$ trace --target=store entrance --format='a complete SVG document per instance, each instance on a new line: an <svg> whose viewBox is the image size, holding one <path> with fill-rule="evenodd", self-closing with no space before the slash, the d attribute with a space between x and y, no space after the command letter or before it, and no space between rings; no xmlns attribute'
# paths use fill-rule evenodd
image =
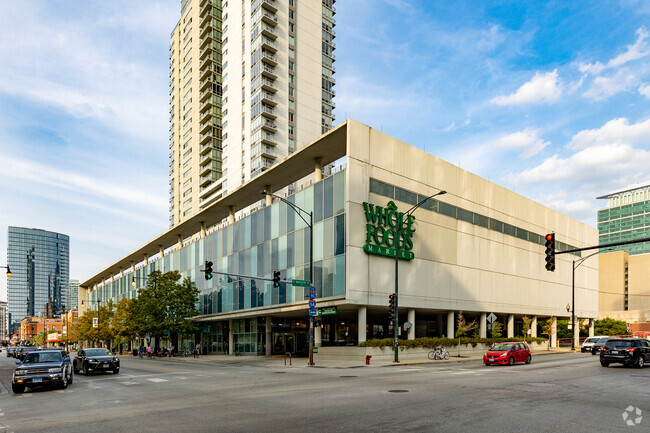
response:
<svg viewBox="0 0 650 433"><path fill-rule="evenodd" d="M273 332L273 344L272 355L285 355L287 352L295 356L306 356L309 350L308 343L308 334L304 331L298 331L294 332Z"/></svg>

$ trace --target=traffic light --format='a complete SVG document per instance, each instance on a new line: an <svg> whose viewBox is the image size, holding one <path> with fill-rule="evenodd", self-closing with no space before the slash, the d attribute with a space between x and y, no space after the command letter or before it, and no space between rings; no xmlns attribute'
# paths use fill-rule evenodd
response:
<svg viewBox="0 0 650 433"><path fill-rule="evenodd" d="M392 325L395 319L396 303L397 297L396 299L397 294L390 294L389 297L389 321Z"/></svg>
<svg viewBox="0 0 650 433"><path fill-rule="evenodd" d="M545 257L546 264L545 266L547 271L555 271L555 237L554 233L545 235L545 240L546 240L545 244L546 250L545 249L546 259Z"/></svg>
<svg viewBox="0 0 650 433"><path fill-rule="evenodd" d="M276 288L280 287L280 271L274 271L273 278L273 287Z"/></svg>
<svg viewBox="0 0 650 433"><path fill-rule="evenodd" d="M213 262L209 261L206 261L205 264L205 271L204 269L205 276L205 280L208 280L212 279L213 275L213 271L212 266L213 266Z"/></svg>

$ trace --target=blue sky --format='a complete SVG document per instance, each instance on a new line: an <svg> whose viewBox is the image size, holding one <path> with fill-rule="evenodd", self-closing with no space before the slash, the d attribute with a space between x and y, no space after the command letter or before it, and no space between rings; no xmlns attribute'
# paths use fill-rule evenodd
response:
<svg viewBox="0 0 650 433"><path fill-rule="evenodd" d="M361 0L339 0L336 4L336 123L351 117L595 227L596 210L606 204L594 197L650 178L650 3L645 1L541 2ZM0 2L0 149L3 161L0 173L0 245L6 246L7 226L26 226L61 232L71 236L71 277L84 280L168 228L168 38L179 16L178 0L55 1ZM0 279L0 299L6 299L4 274Z"/></svg>

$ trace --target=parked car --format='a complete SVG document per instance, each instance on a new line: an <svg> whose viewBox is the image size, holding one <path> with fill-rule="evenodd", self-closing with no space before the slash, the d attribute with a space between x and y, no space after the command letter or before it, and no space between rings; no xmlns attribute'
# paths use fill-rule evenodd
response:
<svg viewBox="0 0 650 433"><path fill-rule="evenodd" d="M587 352L591 352L594 345L597 342L602 338L609 337L607 336L592 336L594 337L589 337L585 339L581 347L581 352L583 353Z"/></svg>
<svg viewBox="0 0 650 433"><path fill-rule="evenodd" d="M14 372L12 382L12 389L14 393L22 393L26 387L43 386L56 386L59 388L64 389L73 382L73 374L70 357L63 357L59 351L32 351L27 353L23 361L16 361L17 366Z"/></svg>
<svg viewBox="0 0 650 433"><path fill-rule="evenodd" d="M15 352L15 358L16 358L21 361L25 359L26 355L29 353L37 350L37 347L33 346L24 346L19 348L19 350Z"/></svg>
<svg viewBox="0 0 650 433"><path fill-rule="evenodd" d="M85 375L89 375L90 373L102 371L100 372L111 371L115 374L119 374L120 365L120 361L118 357L110 353L105 348L89 348L79 350L74 359L73 366L75 373L81 372Z"/></svg>
<svg viewBox="0 0 650 433"><path fill-rule="evenodd" d="M532 360L530 349L525 342L508 342L506 343L498 343L489 349L483 359L484 365L501 364L507 364L512 365L523 362L530 364Z"/></svg>
<svg viewBox="0 0 650 433"><path fill-rule="evenodd" d="M594 355L598 354L600 350L610 339L614 338L616 337L603 337L593 344L591 351L592 355Z"/></svg>
<svg viewBox="0 0 650 433"><path fill-rule="evenodd" d="M635 366L642 369L646 362L650 362L650 344L646 339L638 338L612 338L605 344L600 352L600 362L603 367L607 367L612 363L620 363L629 366Z"/></svg>
<svg viewBox="0 0 650 433"><path fill-rule="evenodd" d="M8 357L12 357L14 353L17 348L18 347L16 347L11 346L6 349L6 356Z"/></svg>

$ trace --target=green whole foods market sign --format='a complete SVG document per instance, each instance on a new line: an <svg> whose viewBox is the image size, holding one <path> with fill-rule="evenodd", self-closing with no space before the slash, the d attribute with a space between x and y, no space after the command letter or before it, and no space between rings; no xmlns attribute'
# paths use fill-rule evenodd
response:
<svg viewBox="0 0 650 433"><path fill-rule="evenodd" d="M413 260L415 256L411 250L413 249L413 234L415 231L413 224L415 218L411 215L404 217L404 213L398 212L397 207L393 201L389 201L385 208L365 202L363 203L366 219L366 242L363 248L366 253L394 257L398 250L398 259Z"/></svg>

